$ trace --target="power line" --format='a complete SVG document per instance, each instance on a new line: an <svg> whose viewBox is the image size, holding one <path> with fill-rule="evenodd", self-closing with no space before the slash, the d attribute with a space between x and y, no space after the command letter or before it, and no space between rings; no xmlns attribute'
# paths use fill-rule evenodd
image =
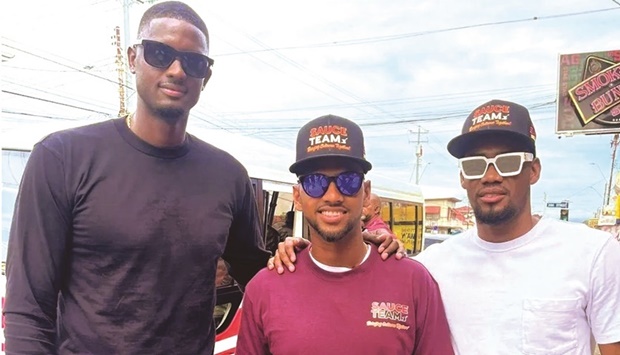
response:
<svg viewBox="0 0 620 355"><path fill-rule="evenodd" d="M112 108L93 103L94 100L88 98L88 102L78 99L73 95L71 97L57 93L51 92L40 88L22 84L14 82L9 80L3 79L4 82L17 86L40 92L47 94L52 95L59 97L63 99L67 99L79 102L80 103L98 107L102 109L113 110L116 108ZM108 104L105 102L98 101L103 104Z"/></svg>
<svg viewBox="0 0 620 355"><path fill-rule="evenodd" d="M453 101L458 98L467 98L490 94L491 93L495 95L503 93L512 95L517 92L522 91L529 94L533 93L533 89L540 88L548 88L554 91L555 87L554 83L553 84L539 85L523 86L510 88L460 92L426 96L418 96L411 98L400 98L383 100L367 101L374 105L395 105L415 103L429 103L437 101ZM292 112L332 109L348 108L368 104L365 102L360 103L347 103L326 105L308 106L268 110L220 113L221 116L244 114L244 115L259 114L266 114ZM434 111L430 114L436 114Z"/></svg>
<svg viewBox="0 0 620 355"><path fill-rule="evenodd" d="M338 92L346 96L364 104L363 106L353 107L367 114L372 114L363 108L366 106L372 107L376 110L390 116L390 112L386 111L381 107L373 104L330 80L312 71L305 66L277 51L272 51L277 57L300 71L309 75L313 78L337 91ZM246 32L241 31L228 23L229 22L223 21L242 34L251 41L266 49L271 49L270 47L255 37ZM344 100L340 99L329 93L312 85L301 79L297 79L306 85L330 97L342 102L346 102ZM267 63L254 56L253 57L264 63ZM273 67L270 63L269 65Z"/></svg>
<svg viewBox="0 0 620 355"><path fill-rule="evenodd" d="M620 10L620 8L609 8L578 12L546 16L537 16L521 19L492 22L470 25L452 27L448 28L390 35L338 41L320 43L298 46L293 46L274 48L269 48L249 51L220 54L219 57L264 52L290 50L345 46L390 41L423 36L433 34L457 31L468 29L502 25L519 23L533 21L541 21L560 18L587 15L616 10ZM617 0L612 1L620 5Z"/></svg>
<svg viewBox="0 0 620 355"><path fill-rule="evenodd" d="M23 49L4 43L2 44L7 47L21 52L52 63L83 73L118 85L118 82L108 78L101 76L95 74L89 71L83 69L77 68L71 66L57 61L50 58L44 57ZM134 90L130 86L124 85L126 88Z"/></svg>
<svg viewBox="0 0 620 355"><path fill-rule="evenodd" d="M312 84L307 81L293 75L293 79L312 89L313 89L329 97L344 103L345 101ZM318 76L311 72L300 64L289 58L283 55L275 53L282 60L286 62L300 71L308 73L312 76ZM250 54L253 52L244 52L251 55L255 59L270 67L279 72L286 74L284 70L277 66L259 58L259 57ZM277 52L277 49L272 49L261 43L248 34L242 32L242 34L256 43L260 45L264 48L267 48L266 51ZM240 49L239 47L225 40L221 40L234 48ZM332 85L336 85L332 83Z"/></svg>
<svg viewBox="0 0 620 355"><path fill-rule="evenodd" d="M90 109L89 108L81 107L69 104L37 97L6 90L2 90L3 93L9 94L22 97L54 104L73 108L105 115L110 117L112 116L108 113L104 112Z"/></svg>
<svg viewBox="0 0 620 355"><path fill-rule="evenodd" d="M402 118L404 119L386 121L384 116L374 116L370 119L357 117L356 122L363 127L371 127L428 122L434 122L464 117L468 115L471 110L463 108L463 104L459 104L458 108L451 110L436 111L436 107L429 111L424 111L416 110L414 114L406 111L395 118ZM299 127L291 125L288 126L282 123L302 122L308 118L289 118L284 120L280 118L274 118L266 120L254 120L254 125L247 127L240 127L236 128L237 131L250 130L258 130L267 128L271 131L286 131L299 129ZM527 105L531 111L546 109L554 105L556 101L555 98L550 101L537 102L532 104ZM444 101L453 101L455 100L448 94L442 96ZM287 109L281 111L294 111L307 110L310 108L307 107L302 109ZM245 112L247 116L253 112ZM392 113L389 117L396 117ZM316 106L319 108L325 107L323 106ZM494 90L489 91L494 93Z"/></svg>
<svg viewBox="0 0 620 355"><path fill-rule="evenodd" d="M65 117L56 116L52 116L37 114L30 113L24 112L20 112L8 110L3 109L1 112L7 114L24 116L31 117L50 119L56 120L71 121L78 121L77 119Z"/></svg>

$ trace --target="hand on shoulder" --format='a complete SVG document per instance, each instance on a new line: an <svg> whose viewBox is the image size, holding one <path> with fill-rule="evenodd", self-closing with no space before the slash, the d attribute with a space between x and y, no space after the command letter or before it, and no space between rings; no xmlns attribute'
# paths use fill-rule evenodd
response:
<svg viewBox="0 0 620 355"><path fill-rule="evenodd" d="M387 229L382 228L372 231L366 230L362 233L364 240L377 246L378 246L378 251L381 255L382 259L385 260L395 253L395 259L399 260L406 256L406 253L403 242L399 240L396 236Z"/></svg>
<svg viewBox="0 0 620 355"><path fill-rule="evenodd" d="M275 253L275 255L268 260L267 268L270 270L276 270L278 274L283 274L285 266L290 272L294 272L295 268L294 264L296 260L296 253L306 248L311 245L309 240L298 237L288 237L282 242L278 243L278 247Z"/></svg>

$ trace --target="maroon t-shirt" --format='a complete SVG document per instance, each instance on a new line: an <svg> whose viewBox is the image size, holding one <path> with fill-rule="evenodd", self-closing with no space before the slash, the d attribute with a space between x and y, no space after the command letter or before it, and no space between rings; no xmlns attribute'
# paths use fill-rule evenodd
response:
<svg viewBox="0 0 620 355"><path fill-rule="evenodd" d="M424 267L416 261L408 259L398 261L393 258L382 261L374 245L368 259L358 267L348 272L340 273L327 272L314 265L306 249L299 254L296 271L280 275L272 271L262 270L248 283L243 304L243 316L236 354L428 354L447 355L453 354L449 330L437 284Z"/></svg>
<svg viewBox="0 0 620 355"><path fill-rule="evenodd" d="M369 231L373 231L381 229L384 229L394 236L396 235L391 231L391 230L389 226L382 220L381 216L377 215L373 217L368 221L369 222L364 223L364 228Z"/></svg>

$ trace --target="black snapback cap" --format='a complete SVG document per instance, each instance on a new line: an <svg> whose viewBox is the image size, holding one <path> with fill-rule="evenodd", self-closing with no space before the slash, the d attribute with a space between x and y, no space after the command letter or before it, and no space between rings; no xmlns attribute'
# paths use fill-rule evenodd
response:
<svg viewBox="0 0 620 355"><path fill-rule="evenodd" d="M536 155L535 143L536 137L536 132L531 120L528 110L523 106L512 102L500 100L492 100L479 106L470 113L463 126L461 135L454 138L448 143L447 148L450 154L457 158L462 158L475 141L482 139L489 135L502 135L519 141L527 151Z"/></svg>
<svg viewBox="0 0 620 355"><path fill-rule="evenodd" d="M303 126L298 133L296 147L296 162L289 167L290 172L299 175L307 171L314 161L320 158L327 157L337 157L349 159L356 161L362 168L365 173L372 168L371 163L366 160L365 155L364 137L361 129L357 124L352 121L342 117L333 115L325 115L312 120Z"/></svg>

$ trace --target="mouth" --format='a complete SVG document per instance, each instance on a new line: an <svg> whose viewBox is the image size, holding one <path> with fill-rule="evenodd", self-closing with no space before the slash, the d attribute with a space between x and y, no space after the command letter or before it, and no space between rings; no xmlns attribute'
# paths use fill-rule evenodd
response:
<svg viewBox="0 0 620 355"><path fill-rule="evenodd" d="M478 195L480 201L488 204L492 204L497 203L503 199L505 197L506 193L503 189L499 189L495 188L494 189L490 189L482 190Z"/></svg>
<svg viewBox="0 0 620 355"><path fill-rule="evenodd" d="M180 98L186 94L187 90L185 87L177 85L171 84L161 84L159 87L161 91L165 94L170 97L176 98Z"/></svg>
<svg viewBox="0 0 620 355"><path fill-rule="evenodd" d="M332 224L340 222L345 216L347 212L348 211L342 210L319 210L318 212L322 220L327 223Z"/></svg>
<svg viewBox="0 0 620 355"><path fill-rule="evenodd" d="M493 204L498 202L502 200L504 195L492 194L485 194L480 197L480 200L485 203L489 204Z"/></svg>

